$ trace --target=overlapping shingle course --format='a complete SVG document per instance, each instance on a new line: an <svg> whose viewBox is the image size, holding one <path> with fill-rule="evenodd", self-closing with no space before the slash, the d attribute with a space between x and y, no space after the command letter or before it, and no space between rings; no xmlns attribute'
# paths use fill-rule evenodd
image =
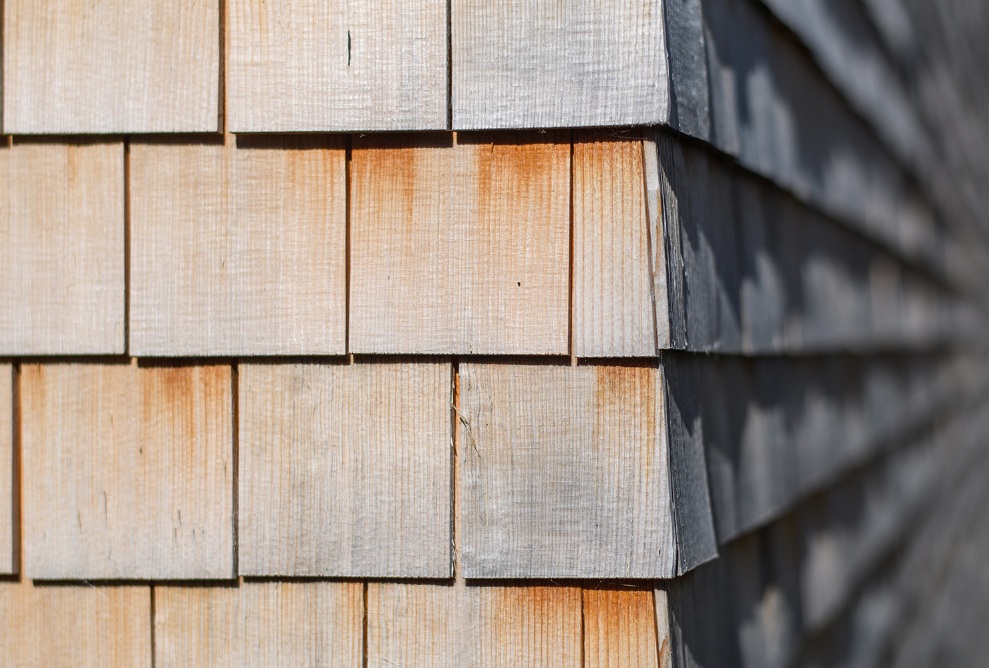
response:
<svg viewBox="0 0 989 668"><path fill-rule="evenodd" d="M0 573L1 663L13 665L780 665L853 651L838 625L899 624L893 604L874 612L867 575L898 559L895 549L943 482L963 477L944 462L977 457L982 355L964 346L981 321L962 246L946 221L945 178L926 180L916 158L928 144L901 108L885 132L876 99L837 69L830 49L798 16L752 0L553 2L330 2L6 0L3 23L5 148L0 148Z"/></svg>

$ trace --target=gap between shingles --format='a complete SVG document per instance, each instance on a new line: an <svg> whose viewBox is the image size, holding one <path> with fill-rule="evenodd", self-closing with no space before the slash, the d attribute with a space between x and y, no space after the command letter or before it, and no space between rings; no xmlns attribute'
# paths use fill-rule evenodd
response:
<svg viewBox="0 0 989 668"><path fill-rule="evenodd" d="M347 135L345 145L345 296L345 331L344 352L349 355L350 364L354 363L350 342L351 298L351 242L352 236L351 232L352 206L351 190L352 186L352 161L353 143L351 135Z"/></svg>
<svg viewBox="0 0 989 668"><path fill-rule="evenodd" d="M23 535L24 531L23 512L23 457L22 434L22 412L20 390L20 381L21 371L20 364L13 364L11 378L12 386L12 433L13 501L12 518L13 526L12 564L15 568L19 579L23 579L24 568L23 549Z"/></svg>
<svg viewBox="0 0 989 668"><path fill-rule="evenodd" d="M450 486L451 491L450 504L451 557L451 573L456 583L463 583L462 565L460 561L460 547L461 543L459 507L460 497L459 476L460 470L459 447L460 385L459 358L452 358L451 365L451 467L450 473L451 477Z"/></svg>
<svg viewBox="0 0 989 668"><path fill-rule="evenodd" d="M154 582L149 584L150 592L150 616L151 620L150 627L151 657L150 664L152 668L156 668L157 659L156 634L156 587Z"/></svg>
<svg viewBox="0 0 989 668"><path fill-rule="evenodd" d="M575 245L575 217L574 213L575 191L575 169L574 165L576 133L571 129L570 134L569 175L569 219L568 294L568 352L571 366L577 366L574 342L575 335L574 318L574 300L575 296L574 283Z"/></svg>
<svg viewBox="0 0 989 668"><path fill-rule="evenodd" d="M231 364L232 420L232 521L232 552L233 576L236 577L239 571L239 381L239 370L236 361Z"/></svg>
<svg viewBox="0 0 989 668"><path fill-rule="evenodd" d="M362 585L363 613L363 617L362 622L363 626L362 643L362 655L361 660L363 668L367 668L369 663L368 650L369 643L368 634L368 620L369 616L368 605L368 594L369 584L366 580Z"/></svg>
<svg viewBox="0 0 989 668"><path fill-rule="evenodd" d="M586 627L585 616L586 594L586 590L582 586L580 590L581 595L580 612L580 649L581 647L580 662L580 666L586 666Z"/></svg>
<svg viewBox="0 0 989 668"><path fill-rule="evenodd" d="M447 40L447 129L453 131L453 95L452 91L453 75L452 23L452 0L447 0L446 6Z"/></svg>
<svg viewBox="0 0 989 668"><path fill-rule="evenodd" d="M124 222L124 318L123 326L124 344L123 354L128 355L131 348L129 339L130 333L130 316L131 306L130 302L131 284L131 220L132 216L131 195L131 145L130 136L124 137L123 156Z"/></svg>
<svg viewBox="0 0 989 668"><path fill-rule="evenodd" d="M218 129L220 133L227 134L228 130L227 71L229 56L229 41L227 31L227 0L219 0L218 14L219 28L219 55L218 90Z"/></svg>

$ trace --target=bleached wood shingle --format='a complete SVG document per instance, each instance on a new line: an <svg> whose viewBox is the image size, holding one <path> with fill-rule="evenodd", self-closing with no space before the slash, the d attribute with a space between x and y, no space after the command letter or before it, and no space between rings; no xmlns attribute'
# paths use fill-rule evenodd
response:
<svg viewBox="0 0 989 668"><path fill-rule="evenodd" d="M489 354L568 354L570 144L564 134L498 134L458 135L453 144L449 135L355 138L352 163L351 226L350 349L358 353Z"/></svg>
<svg viewBox="0 0 989 668"><path fill-rule="evenodd" d="M436 130L448 128L448 102L447 0L337 0L329 3L305 0L259 3L254 0L233 0L226 5L230 15L230 61L228 67L230 122L232 132L270 132Z"/></svg>
<svg viewBox="0 0 989 668"><path fill-rule="evenodd" d="M462 544L465 578L657 578L672 577L677 566L664 403L664 387L657 367L517 365L461 364L459 452L462 458Z"/></svg>
<svg viewBox="0 0 989 668"><path fill-rule="evenodd" d="M656 246L663 242L648 216L643 141L632 136L626 139L611 132L578 131L575 138L573 161L573 224L574 228L573 311L573 354L579 357L631 357L654 356L658 353L652 264Z"/></svg>
<svg viewBox="0 0 989 668"><path fill-rule="evenodd" d="M8 574L16 572L18 565L18 557L16 553L15 522L14 481L13 422L13 372L10 364L0 364L0 574Z"/></svg>
<svg viewBox="0 0 989 668"><path fill-rule="evenodd" d="M344 144L342 138L238 138L236 147L213 144L134 144L131 148L131 253L130 342L132 353L143 356L332 355L345 353L346 311L346 173Z"/></svg>
<svg viewBox="0 0 989 668"><path fill-rule="evenodd" d="M24 573L34 579L212 579L233 577L233 463L232 384L230 367L142 367L132 364L32 364L21 367L23 462Z"/></svg>
<svg viewBox="0 0 989 668"><path fill-rule="evenodd" d="M495 3L482 0L453 0L451 5L453 129L468 129L651 125L667 122L669 102L663 8L659 0L608 0L591 4L534 0L507 0Z"/></svg>
<svg viewBox="0 0 989 668"><path fill-rule="evenodd" d="M419 360L414 363L371 363L352 365L242 365L239 370L240 393L239 480L239 569L242 574L264 576L301 576L439 578L451 576L450 537L451 396L452 366Z"/></svg>
<svg viewBox="0 0 989 668"><path fill-rule="evenodd" d="M376 667L395 666L454 668L473 666L480 668L519 666L575 668L581 665L581 590L572 587L522 586L502 587L371 582L367 586L367 665Z"/></svg>
<svg viewBox="0 0 989 668"><path fill-rule="evenodd" d="M363 584L355 582L246 582L234 587L155 586L155 650L154 665L163 668L194 666L312 666L349 667L361 665L363 604Z"/></svg>
<svg viewBox="0 0 989 668"><path fill-rule="evenodd" d="M10 148L0 148L0 345L0 354L16 355L101 354L123 353L125 349L124 320L125 286L124 152L122 143L16 143Z"/></svg>
<svg viewBox="0 0 989 668"><path fill-rule="evenodd" d="M3 621L3 631L0 635L0 664L7 666L41 667L54 666L128 666L149 668L152 664L150 588L146 586L94 586L90 583L65 586L35 586L29 582L1 581L0 586L0 617Z"/></svg>
<svg viewBox="0 0 989 668"><path fill-rule="evenodd" d="M618 589L592 589L583 591L584 666L588 668L633 668L641 666L660 666L655 604L653 592L648 590Z"/></svg>
<svg viewBox="0 0 989 668"><path fill-rule="evenodd" d="M74 0L8 0L4 6L3 75L4 133L22 134L213 132L218 130L220 77L220 0L102 0L93 3Z"/></svg>

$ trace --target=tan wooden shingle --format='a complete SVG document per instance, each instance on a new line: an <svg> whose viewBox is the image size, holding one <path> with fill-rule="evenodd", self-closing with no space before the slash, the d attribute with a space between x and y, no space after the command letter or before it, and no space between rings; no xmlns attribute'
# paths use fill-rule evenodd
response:
<svg viewBox="0 0 989 668"><path fill-rule="evenodd" d="M144 356L278 355L331 355L345 353L346 319L346 180L345 149L341 137L276 139L240 138L237 146L213 144L134 144L131 149L131 253L130 342L133 354Z"/></svg>
<svg viewBox="0 0 989 668"><path fill-rule="evenodd" d="M669 99L663 11L660 0L607 0L591 3L536 0L453 0L451 5L453 129L463 129L654 125L667 122Z"/></svg>
<svg viewBox="0 0 989 668"><path fill-rule="evenodd" d="M231 131L240 132L353 131L446 129L448 120L447 0L335 0L331 3L300 0L260 3L255 0L232 0L226 5L230 15L230 44L228 78Z"/></svg>
<svg viewBox="0 0 989 668"><path fill-rule="evenodd" d="M269 365L241 365L239 372L240 393L239 480L239 571L247 576L450 577L451 447L451 365L421 361L412 363Z"/></svg>
<svg viewBox="0 0 989 668"><path fill-rule="evenodd" d="M581 131L576 134L573 159L574 291L573 353L579 357L622 357L655 356L657 352L657 317L651 265L655 247L663 242L655 229L651 229L647 208L643 141L631 134L627 139L612 131Z"/></svg>
<svg viewBox="0 0 989 668"><path fill-rule="evenodd" d="M3 631L0 635L0 665L24 668L41 668L79 666L119 666L148 667L152 666L150 588L146 586L94 586L88 583L68 586L35 586L28 582L0 581L0 615Z"/></svg>
<svg viewBox="0 0 989 668"><path fill-rule="evenodd" d="M569 211L570 145L563 134L459 135L451 145L449 134L399 138L379 137L355 139L352 163L350 347L353 352L374 353L505 354L566 354L568 350Z"/></svg>
<svg viewBox="0 0 989 668"><path fill-rule="evenodd" d="M669 614L669 602L667 590L668 585L664 583L657 583L657 587L654 591L655 614L659 664L659 668L671 668L672 662L671 632Z"/></svg>
<svg viewBox="0 0 989 668"><path fill-rule="evenodd" d="M110 354L124 352L125 254L124 187L124 152L122 143L14 143L12 149L0 148L0 355Z"/></svg>
<svg viewBox="0 0 989 668"><path fill-rule="evenodd" d="M18 555L16 554L14 485L13 418L13 376L12 367L8 364L0 365L0 575L16 572L18 564Z"/></svg>
<svg viewBox="0 0 989 668"><path fill-rule="evenodd" d="M155 666L162 668L194 666L312 666L349 667L361 665L363 623L363 584L355 582L246 582L237 587L195 587L175 586L155 587Z"/></svg>
<svg viewBox="0 0 989 668"><path fill-rule="evenodd" d="M232 384L230 367L141 367L134 365L33 364L22 367L21 384L23 455L24 567L27 577L47 579L189 579L233 577L233 507Z"/></svg>
<svg viewBox="0 0 989 668"><path fill-rule="evenodd" d="M218 130L220 77L219 0L101 0L95 3L78 0L6 0L4 10L3 71L4 132L15 134L143 133L162 132L209 132Z"/></svg>
<svg viewBox="0 0 989 668"><path fill-rule="evenodd" d="M568 587L526 586L504 587L387 583L368 583L367 602L367 666L375 668L394 666L452 668L463 666L482 668L517 666L575 668L581 665L581 590Z"/></svg>
<svg viewBox="0 0 989 668"><path fill-rule="evenodd" d="M642 666L659 666L656 616L653 591L618 589L588 589L583 592L583 615L584 667L589 668L636 668Z"/></svg>
<svg viewBox="0 0 989 668"><path fill-rule="evenodd" d="M462 457L462 532L464 576L468 578L662 578L674 575L675 556L663 391L659 368L653 367L470 364L460 364L461 427L458 450Z"/></svg>

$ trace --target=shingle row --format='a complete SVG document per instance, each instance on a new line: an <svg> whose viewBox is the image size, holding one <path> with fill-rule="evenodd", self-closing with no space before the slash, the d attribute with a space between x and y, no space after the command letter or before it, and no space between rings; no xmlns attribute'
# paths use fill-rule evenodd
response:
<svg viewBox="0 0 989 668"><path fill-rule="evenodd" d="M658 637L653 592L639 587L533 585L521 587L447 585L426 583L296 582L249 581L230 586L174 585L34 585L30 583L0 582L0 615L5 621L5 633L0 636L0 663L22 666L79 665L160 666L221 665L248 666L288 665L355 666L561 666L567 667L654 666L669 659L668 638Z"/></svg>
<svg viewBox="0 0 989 668"><path fill-rule="evenodd" d="M670 578L716 556L717 546L785 512L802 498L935 419L949 403L981 384L981 367L968 357L755 359L668 354L659 365L493 363L434 360L345 363L289 362L202 366L137 363L21 363L16 384L6 368L5 434L13 434L14 390L18 397L16 452L19 469L2 471L5 486L19 478L22 488L10 508L0 534L28 578L47 580L222 580L237 577L451 578L456 572L474 579ZM23 549L14 550L14 536L23 536Z"/></svg>
<svg viewBox="0 0 989 668"><path fill-rule="evenodd" d="M5 6L3 128L8 134L48 134L214 132L224 129L239 133L276 132L422 130L637 125L667 122L668 98L662 5L658 0L633 3L611 0L592 13L578 5L549 6L525 0L494 4L464 0L436 0L312 3L305 0L271 3L236 0L181 1L129 0L82 4L69 0L15 0Z"/></svg>
<svg viewBox="0 0 989 668"><path fill-rule="evenodd" d="M964 332L964 309L951 289L712 154L663 135L640 132L581 131L570 133L480 133L356 136L241 136L237 138L58 143L17 140L0 152L0 206L8 211L0 235L0 356L130 354L142 357L178 357L379 354L574 355L578 357L653 357L664 347L732 352L797 352L926 346Z"/></svg>

